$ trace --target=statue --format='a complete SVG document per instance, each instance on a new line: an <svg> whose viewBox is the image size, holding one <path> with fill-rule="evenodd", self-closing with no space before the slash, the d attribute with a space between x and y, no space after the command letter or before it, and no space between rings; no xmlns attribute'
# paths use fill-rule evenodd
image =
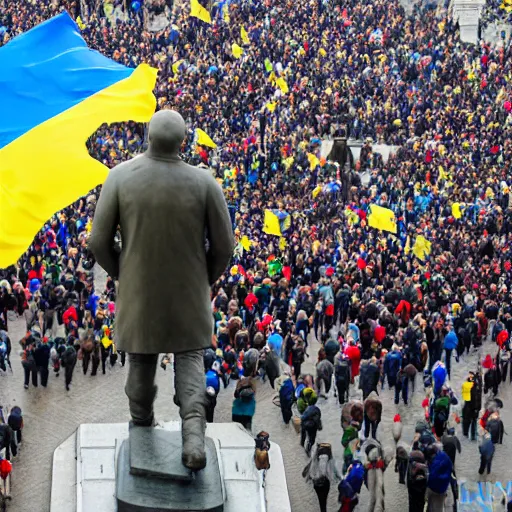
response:
<svg viewBox="0 0 512 512"><path fill-rule="evenodd" d="M164 110L156 113L150 121L148 134L149 146L146 152L111 170L103 186L96 210L89 246L97 261L118 282L116 327L115 332L117 348L129 354L129 367L125 391L128 397L133 431L138 427L151 427L155 425L153 406L157 391L154 381L160 353L175 353L175 403L179 406L182 423L182 463L188 470L198 471L206 467L205 440L205 409L206 403L203 349L210 346L213 324L209 287L222 275L232 254L234 243L230 218L222 190L210 172L187 165L179 158L179 151L186 134L186 125L180 114L174 111ZM119 225L123 247L119 253L114 247L114 238Z"/></svg>

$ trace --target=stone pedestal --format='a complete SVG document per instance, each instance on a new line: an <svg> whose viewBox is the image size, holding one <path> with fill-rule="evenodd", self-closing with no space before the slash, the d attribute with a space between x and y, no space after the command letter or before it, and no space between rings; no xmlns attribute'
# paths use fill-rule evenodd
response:
<svg viewBox="0 0 512 512"><path fill-rule="evenodd" d="M224 512L224 498L216 444L211 438L207 438L205 445L208 465L201 471L193 473L183 466L181 460L181 433L155 428L136 427L130 431L130 439L122 442L117 458L116 477L116 490L117 512Z"/></svg>
<svg viewBox="0 0 512 512"><path fill-rule="evenodd" d="M121 464L130 465L126 460L127 452L123 457L123 444L129 437L128 423L112 424L84 424L54 451L50 512L119 512L116 490L116 472L120 471ZM232 423L214 423L207 425L206 436L212 439L207 444L209 462L216 458L220 477L215 487L222 494L223 512L291 512L282 454L279 445L271 441L269 456L271 465L264 480L262 472L257 470L254 463L254 439L240 425ZM181 422L174 421L163 424L157 436L173 433L181 438ZM172 467L162 468L165 483L166 474L176 472ZM179 509L189 512L198 510L190 507ZM181 462L181 454L176 454L176 459ZM193 477L189 484L194 485ZM200 510L217 510L204 508ZM212 503L208 498L208 506Z"/></svg>

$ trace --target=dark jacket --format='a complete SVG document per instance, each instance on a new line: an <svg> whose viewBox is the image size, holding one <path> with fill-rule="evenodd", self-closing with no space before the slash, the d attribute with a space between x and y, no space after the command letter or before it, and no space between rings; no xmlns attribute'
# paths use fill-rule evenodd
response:
<svg viewBox="0 0 512 512"><path fill-rule="evenodd" d="M479 448L481 454L486 460L490 460L493 458L495 450L494 444L492 440L491 436L485 436Z"/></svg>
<svg viewBox="0 0 512 512"><path fill-rule="evenodd" d="M335 378L337 383L344 383L345 385L349 385L351 380L350 369L350 361L345 359L346 360L337 360L335 363Z"/></svg>
<svg viewBox="0 0 512 512"><path fill-rule="evenodd" d="M322 430L321 412L319 408L315 405L309 405L306 409L301 418L301 423L304 428L309 429L313 429Z"/></svg>
<svg viewBox="0 0 512 512"><path fill-rule="evenodd" d="M380 376L380 372L377 365L369 362L370 361L364 361L360 367L359 388L362 389L365 395L369 395L373 391L377 389L378 384Z"/></svg>
<svg viewBox="0 0 512 512"><path fill-rule="evenodd" d="M34 356L36 364L36 366L41 367L48 367L50 358L50 348L47 343L40 343L37 347L34 352Z"/></svg>
<svg viewBox="0 0 512 512"><path fill-rule="evenodd" d="M386 357L384 363L384 374L387 378L389 387L392 387L396 384L396 377L401 367L402 354L398 351L391 351Z"/></svg>
<svg viewBox="0 0 512 512"><path fill-rule="evenodd" d="M493 418L487 422L486 429L490 433L493 444L502 444L504 432L504 426L502 420L498 418Z"/></svg>
<svg viewBox="0 0 512 512"><path fill-rule="evenodd" d="M482 407L482 388L481 379L477 374L474 380L474 384L471 390L471 404L474 411L479 412Z"/></svg>
<svg viewBox="0 0 512 512"><path fill-rule="evenodd" d="M458 437L454 435L444 434L441 440L443 447L444 451L446 452L453 464L455 464L456 452L461 453L461 445Z"/></svg>

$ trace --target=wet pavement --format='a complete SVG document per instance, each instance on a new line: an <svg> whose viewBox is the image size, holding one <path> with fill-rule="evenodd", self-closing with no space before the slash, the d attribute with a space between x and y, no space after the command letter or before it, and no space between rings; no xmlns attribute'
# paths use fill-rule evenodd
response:
<svg viewBox="0 0 512 512"><path fill-rule="evenodd" d="M19 405L23 411L25 425L23 443L18 458L14 460L13 481L13 500L7 509L11 512L49 512L52 457L54 449L74 432L80 423L105 423L122 422L129 420L127 399L124 393L124 385L127 369L118 364L112 369L107 369L106 375L84 376L79 361L75 372L70 392L65 391L63 373L58 377L51 373L47 388L23 388L23 373L20 360L18 340L24 335L24 321L20 320L10 326L10 335L13 342L13 373L0 374L0 403L4 408ZM256 412L253 423L253 433L265 430L270 433L270 440L279 444L282 449L292 510L313 512L319 510L317 499L312 487L303 480L301 473L308 460L299 443L299 437L292 425L284 426L280 410L272 401L276 394L267 383L258 382ZM415 422L424 416L421 404L424 397L422 384L418 376L416 391L410 404L395 406L392 391L385 390L380 394L384 404L383 417L377 436L385 446L395 447L390 431L394 415L400 413L404 424L403 439L412 440ZM341 468L342 455L340 417L340 407L331 392L330 398L319 400L324 428L318 435L317 441L332 443L335 456ZM158 395L155 406L157 418L165 421L179 418L177 409L172 400L173 392L173 370L169 366L166 371L159 369L157 373ZM457 456L456 468L459 479L478 480L479 453L477 443L464 439L459 426L456 430L462 443L462 454ZM512 481L512 439L506 435L502 446L497 446L489 481ZM399 485L393 462L385 474L386 510L407 510L407 493L404 485ZM232 382L229 388L221 390L215 412L215 422L231 422L231 409L234 387ZM452 383L459 397L462 382L468 370L476 368L477 354L472 354L457 364L453 360ZM502 384L499 395L505 404L502 416L506 431L512 431L512 384ZM312 372L314 355L320 346L313 340L309 349L311 356L303 366L303 372ZM335 488L331 486L328 509L333 512L339 510ZM368 492L363 489L357 511L368 510ZM485 352L495 349L489 344L483 347Z"/></svg>

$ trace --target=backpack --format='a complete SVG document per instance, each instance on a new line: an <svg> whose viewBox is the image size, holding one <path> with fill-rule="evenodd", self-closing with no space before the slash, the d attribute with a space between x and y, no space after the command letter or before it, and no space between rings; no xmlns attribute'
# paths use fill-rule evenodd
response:
<svg viewBox="0 0 512 512"><path fill-rule="evenodd" d="M436 441L435 437L432 432L431 430L425 430L421 435L418 443L420 451L425 452L427 448L434 444Z"/></svg>
<svg viewBox="0 0 512 512"><path fill-rule="evenodd" d="M282 403L287 402L292 402L294 398L294 388L293 383L291 379L287 379L282 385L279 391L280 400Z"/></svg>
<svg viewBox="0 0 512 512"><path fill-rule="evenodd" d="M339 364L335 365L335 377L337 382L343 383L347 381L348 372L349 368L348 362L344 360L342 360Z"/></svg>
<svg viewBox="0 0 512 512"><path fill-rule="evenodd" d="M302 392L306 387L306 385L302 382L298 383L295 390L295 398L298 399L300 398Z"/></svg>
<svg viewBox="0 0 512 512"><path fill-rule="evenodd" d="M410 460L408 468L408 482L411 484L419 484L426 485L428 478L428 467L425 463L413 460Z"/></svg>
<svg viewBox="0 0 512 512"><path fill-rule="evenodd" d="M327 474L328 472L328 467L329 459L328 455L323 454L318 457L318 465L317 472L313 481L314 486L320 486L325 484L328 480Z"/></svg>

